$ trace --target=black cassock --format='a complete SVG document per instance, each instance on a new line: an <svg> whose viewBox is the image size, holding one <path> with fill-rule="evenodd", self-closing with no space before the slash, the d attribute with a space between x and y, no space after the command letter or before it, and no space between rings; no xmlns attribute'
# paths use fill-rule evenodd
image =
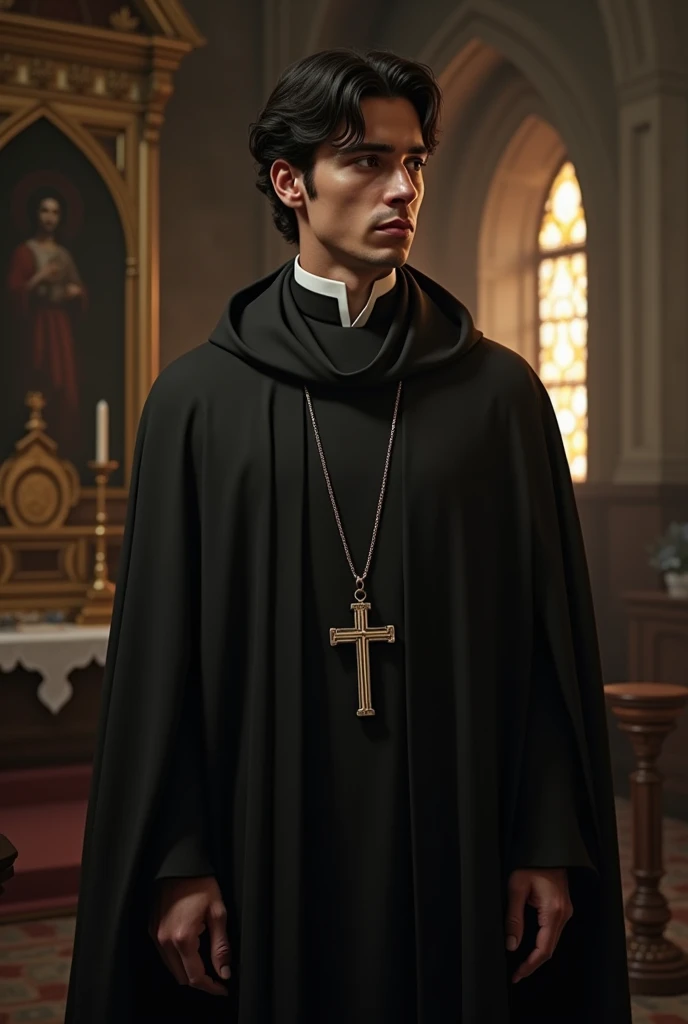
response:
<svg viewBox="0 0 688 1024"><path fill-rule="evenodd" d="M554 412L539 378L521 357L479 334L465 306L408 264L398 271L395 288L378 299L364 328L342 328L336 300L297 285L291 261L233 297L211 340L176 360L156 380L141 417L105 676L88 816L66 1024L214 1020L243 1024L574 1024L631 1024L623 916L606 716L588 575L571 481ZM233 973L226 1000L176 984L147 934L156 877L212 874L217 876L227 909ZM329 628L353 626L354 582L333 516L303 389L308 384L342 521L357 572L366 564L399 379L404 380L387 490L367 588L370 626L395 626L396 643L370 643L373 717L359 717L355 646L330 644ZM552 959L514 987L509 978L533 947L536 925L528 908L526 937L516 954L505 951L506 886L512 869L566 865L574 911Z"/></svg>

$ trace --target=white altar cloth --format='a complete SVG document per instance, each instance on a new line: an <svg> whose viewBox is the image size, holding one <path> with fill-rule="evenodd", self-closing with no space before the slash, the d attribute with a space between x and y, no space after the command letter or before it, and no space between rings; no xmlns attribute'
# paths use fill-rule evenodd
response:
<svg viewBox="0 0 688 1024"><path fill-rule="evenodd" d="M56 716L73 695L73 688L67 677L74 668L87 666L93 660L104 667L110 626L82 626L70 623L56 625L34 626L29 629L13 630L0 630L0 671L11 672L19 663L28 670L38 671L43 678L37 689L37 697L47 709Z"/></svg>

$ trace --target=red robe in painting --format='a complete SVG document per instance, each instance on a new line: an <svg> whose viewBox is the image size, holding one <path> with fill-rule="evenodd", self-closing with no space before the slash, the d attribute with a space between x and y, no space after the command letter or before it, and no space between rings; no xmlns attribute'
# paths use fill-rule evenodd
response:
<svg viewBox="0 0 688 1024"><path fill-rule="evenodd" d="M73 316L86 310L86 293L71 255L62 245L47 252L30 240L19 245L12 254L7 282L14 315L14 343L21 346L24 374L21 383L24 389L43 391L47 403L46 414L48 431L64 449L75 442L78 430L78 396L77 368L73 326ZM56 263L60 272L58 277L29 289L29 284L35 273L50 260ZM70 297L66 290L69 284L78 285L82 290L78 296ZM62 451L68 457L69 451Z"/></svg>

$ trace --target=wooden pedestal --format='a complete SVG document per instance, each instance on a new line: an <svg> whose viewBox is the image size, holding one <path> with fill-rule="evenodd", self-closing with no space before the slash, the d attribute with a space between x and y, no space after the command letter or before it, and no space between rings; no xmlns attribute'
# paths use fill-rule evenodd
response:
<svg viewBox="0 0 688 1024"><path fill-rule="evenodd" d="M631 774L631 797L633 821L633 871L636 887L624 908L632 929L627 944L630 986L632 994L670 995L688 993L688 958L682 950L663 935L672 913L658 885L664 872L662 856L662 775L656 765L666 736L676 727L676 722L688 699L688 687L659 683L618 683L605 685L605 698L617 718L620 730L630 737L637 763L637 770Z"/></svg>

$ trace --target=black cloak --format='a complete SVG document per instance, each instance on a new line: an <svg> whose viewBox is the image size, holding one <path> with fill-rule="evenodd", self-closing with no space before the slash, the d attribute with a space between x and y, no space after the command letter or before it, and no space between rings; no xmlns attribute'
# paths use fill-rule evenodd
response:
<svg viewBox="0 0 688 1024"><path fill-rule="evenodd" d="M235 295L210 339L162 371L145 403L138 434L106 667L87 821L66 1024L221 1020L239 1024L565 1024L631 1024L625 936L606 714L590 587L571 479L555 414L541 380L520 356L481 335L464 306L436 283L406 264L363 328L342 328L335 301L298 286L291 262ZM227 910L233 972L226 1000L176 984L147 934L156 877L216 874ZM367 589L371 625L395 625L397 642L371 645L373 718L357 718L356 658L350 645L330 646L329 626L352 626L353 578L345 559L320 464L303 387L309 385L343 525L357 571L366 563L397 387L404 381L385 502ZM551 960L515 986L509 979L533 947L536 924L528 907L526 938L516 954L505 951L506 886L512 869L567 865L574 913Z"/></svg>

